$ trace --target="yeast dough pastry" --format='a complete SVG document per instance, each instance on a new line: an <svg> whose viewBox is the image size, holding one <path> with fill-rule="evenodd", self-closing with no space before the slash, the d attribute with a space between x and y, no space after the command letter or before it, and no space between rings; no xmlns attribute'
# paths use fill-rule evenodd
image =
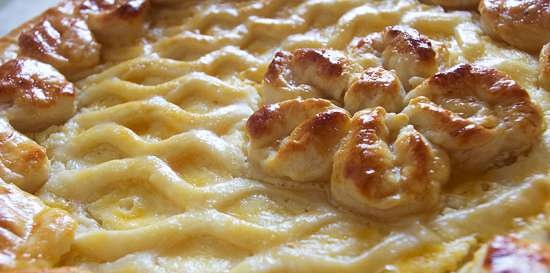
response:
<svg viewBox="0 0 550 273"><path fill-rule="evenodd" d="M546 0L379 0L300 0L225 1L131 0L66 0L0 39L0 272L201 272L374 272L549 273L550 269L550 135L547 126L550 115L550 2Z"/></svg>

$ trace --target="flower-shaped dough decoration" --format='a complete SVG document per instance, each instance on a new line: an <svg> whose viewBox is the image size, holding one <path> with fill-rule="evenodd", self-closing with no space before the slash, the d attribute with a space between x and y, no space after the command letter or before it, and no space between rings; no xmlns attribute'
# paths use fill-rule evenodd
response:
<svg viewBox="0 0 550 273"><path fill-rule="evenodd" d="M265 105L250 117L247 128L249 139L249 158L266 176L292 180L296 182L329 182L331 197L341 206L371 217L387 220L420 213L436 211L440 206L442 188L450 180L451 170L476 173L510 164L519 156L528 152L539 139L544 127L542 113L539 107L531 101L528 92L506 75L494 69L476 65L462 64L437 74L437 56L428 38L408 27L392 26L379 33L372 34L359 41L356 53L366 49L376 53L382 60L382 67L364 68L339 51L328 49L301 48L291 52L277 52L265 75L263 98ZM407 93L411 78L426 79ZM354 114L351 122L348 113Z"/></svg>

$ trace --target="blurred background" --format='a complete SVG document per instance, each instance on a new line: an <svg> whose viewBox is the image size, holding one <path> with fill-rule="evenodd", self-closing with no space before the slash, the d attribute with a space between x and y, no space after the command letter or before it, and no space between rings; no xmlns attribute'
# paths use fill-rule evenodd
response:
<svg viewBox="0 0 550 273"><path fill-rule="evenodd" d="M5 34L22 23L28 20L37 15L41 12L61 1L59 0L0 0L0 36Z"/></svg>

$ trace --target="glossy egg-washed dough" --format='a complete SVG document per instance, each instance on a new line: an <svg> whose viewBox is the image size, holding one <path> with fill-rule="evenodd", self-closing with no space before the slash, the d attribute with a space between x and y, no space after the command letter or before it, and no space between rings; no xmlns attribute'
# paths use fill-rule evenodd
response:
<svg viewBox="0 0 550 273"><path fill-rule="evenodd" d="M17 189L4 185L6 198L29 200L21 215L51 214L49 227L65 231L40 240L27 242L23 252L39 242L48 243L37 256L46 262L12 263L12 255L0 256L0 268L21 267L75 266L82 269L66 268L62 272L230 272L454 272L473 258L476 251L495 236L533 229L539 234L547 232L550 194L550 134L546 129L527 156L521 156L512 164L477 175L453 174L442 190L443 205L438 213L383 221L341 208L329 199L325 187L289 181L274 183L268 178L264 181L247 159L248 139L245 127L248 117L262 106L263 78L276 51L303 48L330 48L343 51L364 67L382 64L380 57L370 54L352 56L349 48L360 38L393 25L409 26L428 37L437 51L439 72L461 63L472 63L494 68L506 74L526 89L543 111L545 121L550 113L550 97L539 78L539 55L526 53L487 36L480 26L479 13L467 11L446 11L441 7L408 0L372 1L349 0L289 1L185 1L153 0L144 35L135 42L108 43L118 29L100 25L90 25L102 46L101 64L76 75L67 75L73 68L64 63L52 64L72 80L78 90L76 114L65 123L28 136L44 147L50 160L50 178L35 195L51 208L21 192L9 193ZM3 39L3 63L17 54L17 42ZM131 28L134 23L114 20L110 25ZM88 44L90 55L95 51L93 44Z"/></svg>

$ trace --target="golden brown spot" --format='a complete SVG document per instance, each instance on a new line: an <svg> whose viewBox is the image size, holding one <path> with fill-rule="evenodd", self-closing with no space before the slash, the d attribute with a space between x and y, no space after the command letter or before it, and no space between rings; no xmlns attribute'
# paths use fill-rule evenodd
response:
<svg viewBox="0 0 550 273"><path fill-rule="evenodd" d="M145 26L145 21L150 9L150 0L117 0L113 1L97 0L86 0L80 5L79 12L86 17L90 28L101 42L106 44L129 43L142 36Z"/></svg>
<svg viewBox="0 0 550 273"><path fill-rule="evenodd" d="M470 64L460 64L444 72L436 73L433 77L429 79L430 83L446 89L444 91L448 94L458 93L459 94L465 91L460 91L470 87L479 86L487 89L489 95L494 96L499 99L508 98L523 100L529 99L529 95L521 86L506 75L494 69L478 65Z"/></svg>
<svg viewBox="0 0 550 273"><path fill-rule="evenodd" d="M264 78L264 90L263 97L265 103L272 103L301 97L306 98L317 97L330 99L341 101L349 84L362 69L360 65L352 63L344 54L336 50L309 48L300 48L291 53L283 51L277 52L268 68Z"/></svg>
<svg viewBox="0 0 550 273"><path fill-rule="evenodd" d="M27 58L19 58L11 60L0 66L0 104L5 115L16 129L22 131L37 131L42 130L50 126L64 122L73 115L76 109L75 98L75 88L73 84L67 81L63 75L58 72L52 66Z"/></svg>
<svg viewBox="0 0 550 273"><path fill-rule="evenodd" d="M30 104L39 107L51 107L56 101L58 96L75 97L75 91L74 86L52 67L37 61L25 58L19 58L11 60L0 66L0 103L7 103L12 104L16 100Z"/></svg>
<svg viewBox="0 0 550 273"><path fill-rule="evenodd" d="M258 138L266 134L270 134L270 123L277 122L283 118L282 114L279 110L280 106L277 104L270 104L262 107L252 114L249 118L246 125L247 131L250 137L254 138Z"/></svg>
<svg viewBox="0 0 550 273"><path fill-rule="evenodd" d="M412 159L417 167L413 169L412 175L409 180L412 181L416 181L425 182L425 179L427 176L429 168L428 163L428 157L430 153L428 145L424 142L419 133L412 135L408 135L406 139L407 146L409 146L412 154Z"/></svg>
<svg viewBox="0 0 550 273"><path fill-rule="evenodd" d="M31 28L21 33L19 40L20 51L21 55L27 56L51 65L67 75L76 74L78 71L89 68L98 64L100 60L100 46L95 40L86 23L81 19L69 16L56 9L52 9L47 12L47 16L42 20L37 23Z"/></svg>
<svg viewBox="0 0 550 273"><path fill-rule="evenodd" d="M23 156L23 162L26 162L27 165L31 165L32 166L38 164L42 164L42 163L47 157L45 151L45 149L36 149L25 152Z"/></svg>
<svg viewBox="0 0 550 273"><path fill-rule="evenodd" d="M400 53L411 53L418 57L418 61L434 61L437 53L433 50L432 45L429 39L423 35L422 35L416 30L412 28L400 26L389 26L384 31L384 42L386 45L390 45L394 48Z"/></svg>
<svg viewBox="0 0 550 273"><path fill-rule="evenodd" d="M375 108L370 115L359 118L354 118L352 122L352 134L350 140L352 144L348 144L351 150L349 151L350 155L345 165L344 177L353 181L362 194L368 196L375 198L387 195L387 192L381 192L382 188L378 185L383 181L383 176L391 165L388 158L381 155L381 149L385 148L373 146L379 141L385 142L388 134L387 129L384 124L383 120L385 113L382 108Z"/></svg>
<svg viewBox="0 0 550 273"><path fill-rule="evenodd" d="M330 111L321 112L317 114L297 128L292 134L292 140L288 141L285 146L280 148L279 152L283 157L285 153L290 155L293 153L306 150L313 147L319 155L326 157L331 156L335 145L339 142L341 137L347 133L347 126L346 125L349 120L348 114L344 111L338 109L328 110Z"/></svg>
<svg viewBox="0 0 550 273"><path fill-rule="evenodd" d="M543 26L550 26L550 19L548 16L550 13L550 1L546 0L525 0L521 1L501 0L483 0L481 9L486 13L493 13L503 18L507 18L512 21L517 23L532 24L532 25L539 24Z"/></svg>
<svg viewBox="0 0 550 273"><path fill-rule="evenodd" d="M344 66L349 62L342 54L337 54L333 51L322 49L303 48L294 51L294 62L301 66L305 65L310 65L316 68L317 74L322 77L338 77L342 75L344 71Z"/></svg>
<svg viewBox="0 0 550 273"><path fill-rule="evenodd" d="M365 38L358 44L364 48L358 51L373 51L378 53L382 59L383 68L390 70L394 70L401 81L406 90L412 89L411 79L416 78L426 78L434 74L437 70L437 54L433 47L431 42L426 36L422 35L416 30L409 27L396 25L398 26L388 26L378 35L370 35Z"/></svg>
<svg viewBox="0 0 550 273"><path fill-rule="evenodd" d="M275 83L278 80L283 76L283 74L291 60L293 55L289 52L285 51L277 51L275 54L273 59L269 66L264 78L265 82L271 84Z"/></svg>
<svg viewBox="0 0 550 273"><path fill-rule="evenodd" d="M436 100L445 96L456 97L464 96L470 93L480 98L490 105L506 105L512 107L518 104L526 104L531 105L530 97L526 90L506 75L494 69L472 64L460 64L447 71L435 74L426 84L433 85L441 90L441 94L434 94Z"/></svg>

